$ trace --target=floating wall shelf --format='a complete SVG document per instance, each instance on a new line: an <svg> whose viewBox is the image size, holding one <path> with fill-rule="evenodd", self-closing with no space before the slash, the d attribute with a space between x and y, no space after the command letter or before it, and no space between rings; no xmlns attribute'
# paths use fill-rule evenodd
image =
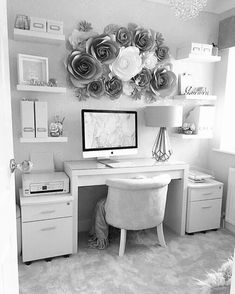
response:
<svg viewBox="0 0 235 294"><path fill-rule="evenodd" d="M68 138L66 137L54 137L38 138L22 138L21 136L20 141L22 143L64 143L68 141Z"/></svg>
<svg viewBox="0 0 235 294"><path fill-rule="evenodd" d="M221 57L219 56L194 54L191 53L191 46L185 46L187 47L178 48L177 50L177 54L176 58L177 60L181 60L195 62L217 62L221 60Z"/></svg>
<svg viewBox="0 0 235 294"><path fill-rule="evenodd" d="M178 57L178 55L176 59L179 60L193 62L218 62L222 59L221 58L220 56L204 56L192 54L187 54L189 55L182 57Z"/></svg>
<svg viewBox="0 0 235 294"><path fill-rule="evenodd" d="M15 27L14 32L14 40L21 41L35 42L52 44L57 45L62 43L65 42L65 37L64 35L54 34L43 32L39 32L27 30L17 29Z"/></svg>
<svg viewBox="0 0 235 294"><path fill-rule="evenodd" d="M172 133L171 136L183 139L210 139L214 136L210 135L194 134L190 135L185 134L173 133Z"/></svg>
<svg viewBox="0 0 235 294"><path fill-rule="evenodd" d="M17 84L17 90L20 91L29 91L40 92L57 93L66 93L66 88L62 87L54 87L40 86L24 85Z"/></svg>
<svg viewBox="0 0 235 294"><path fill-rule="evenodd" d="M213 101L217 99L218 98L214 95L176 95L175 94L174 99L181 100L213 100Z"/></svg>

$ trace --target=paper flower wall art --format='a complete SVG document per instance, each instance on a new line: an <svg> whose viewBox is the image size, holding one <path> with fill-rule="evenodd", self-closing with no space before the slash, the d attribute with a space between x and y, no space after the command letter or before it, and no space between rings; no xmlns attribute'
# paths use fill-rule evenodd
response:
<svg viewBox="0 0 235 294"><path fill-rule="evenodd" d="M94 31L91 24L85 21L79 23L78 29L74 29L68 40L71 49L68 55L66 63L69 81L75 89L76 95L81 101L90 98L99 99L105 95L112 100L118 99L123 94L132 98L135 100L143 98L148 102L153 102L160 98L170 97L175 90L177 79L169 62L169 48L164 45L164 41L162 34L149 29L146 29L135 24L129 24L125 27L113 24L107 25L101 35Z"/></svg>

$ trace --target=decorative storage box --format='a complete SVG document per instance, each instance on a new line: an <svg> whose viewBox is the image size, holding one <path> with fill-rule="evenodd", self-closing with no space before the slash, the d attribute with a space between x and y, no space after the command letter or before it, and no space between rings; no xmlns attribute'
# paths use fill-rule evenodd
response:
<svg viewBox="0 0 235 294"><path fill-rule="evenodd" d="M202 51L201 53L202 48L202 44L200 43L192 43L191 46L191 52L192 54L201 55Z"/></svg>
<svg viewBox="0 0 235 294"><path fill-rule="evenodd" d="M47 21L47 31L48 33L59 34L63 34L63 23L62 21L48 20Z"/></svg>
<svg viewBox="0 0 235 294"><path fill-rule="evenodd" d="M182 59L190 57L199 57L212 56L212 50L213 46L209 44L195 43L191 43L184 47L178 48L177 51L177 59Z"/></svg>
<svg viewBox="0 0 235 294"><path fill-rule="evenodd" d="M30 30L35 31L42 32L46 32L46 19L34 17L30 17Z"/></svg>
<svg viewBox="0 0 235 294"><path fill-rule="evenodd" d="M208 44L202 44L201 53L203 55L207 56L211 56L212 54L212 50L213 46Z"/></svg>
<svg viewBox="0 0 235 294"><path fill-rule="evenodd" d="M231 47L235 46L235 16L231 16L231 17L221 20L219 24L219 30L218 45L219 49L222 49Z"/></svg>

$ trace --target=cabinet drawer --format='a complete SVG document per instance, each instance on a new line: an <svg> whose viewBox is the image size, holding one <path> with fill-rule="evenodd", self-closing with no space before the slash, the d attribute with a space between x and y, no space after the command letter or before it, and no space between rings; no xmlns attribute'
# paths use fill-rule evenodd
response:
<svg viewBox="0 0 235 294"><path fill-rule="evenodd" d="M63 218L50 220L41 221L25 223L22 224L22 248L23 262L61 255L70 254L72 253L72 217Z"/></svg>
<svg viewBox="0 0 235 294"><path fill-rule="evenodd" d="M201 201L192 202L188 202L186 232L193 232L219 228L220 226L221 207L222 199L215 199L211 200Z"/></svg>
<svg viewBox="0 0 235 294"><path fill-rule="evenodd" d="M189 188L189 194L188 201L209 200L209 199L222 198L222 193L223 189L222 185L218 185L217 186L198 188Z"/></svg>
<svg viewBox="0 0 235 294"><path fill-rule="evenodd" d="M21 207L22 215L22 222L27 222L41 220L51 219L61 217L65 217L72 216L72 203L73 202L70 201L66 202L59 203L41 204L29 205L23 206Z"/></svg>

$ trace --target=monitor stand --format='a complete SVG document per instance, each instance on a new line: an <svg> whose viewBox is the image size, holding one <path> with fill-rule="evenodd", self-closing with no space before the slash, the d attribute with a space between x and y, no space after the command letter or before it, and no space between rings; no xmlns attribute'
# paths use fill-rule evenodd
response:
<svg viewBox="0 0 235 294"><path fill-rule="evenodd" d="M108 159L97 159L99 163L103 164L108 167L113 168L119 168L124 167L122 168L128 167L132 167L136 166L135 162L131 161L125 161L127 160L121 161L123 160L110 159L106 158Z"/></svg>
<svg viewBox="0 0 235 294"><path fill-rule="evenodd" d="M107 158L97 158L97 160L98 162L107 166L111 166L109 165L113 163L118 163L119 161L115 159Z"/></svg>

